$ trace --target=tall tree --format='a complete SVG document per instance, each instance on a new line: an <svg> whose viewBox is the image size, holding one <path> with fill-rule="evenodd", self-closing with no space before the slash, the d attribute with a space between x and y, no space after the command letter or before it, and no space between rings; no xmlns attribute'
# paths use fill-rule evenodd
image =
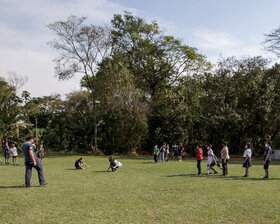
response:
<svg viewBox="0 0 280 224"><path fill-rule="evenodd" d="M97 137L96 114L95 110L96 108L95 81L96 71L98 63L109 53L110 47L110 31L106 26L86 25L85 22L86 18L84 17L79 18L75 16L71 16L65 21L59 21L48 25L48 28L55 34L56 38L52 41L48 42L50 46L57 50L60 56L54 60L56 64L55 69L57 75L59 79L70 79L76 74L82 74L84 80L86 80L86 86L91 93L91 95L94 133L94 146L97 147Z"/></svg>
<svg viewBox="0 0 280 224"><path fill-rule="evenodd" d="M272 32L268 34L265 34L266 39L265 39L264 43L266 50L267 50L273 53L279 58L280 58L280 26L276 29L272 30Z"/></svg>

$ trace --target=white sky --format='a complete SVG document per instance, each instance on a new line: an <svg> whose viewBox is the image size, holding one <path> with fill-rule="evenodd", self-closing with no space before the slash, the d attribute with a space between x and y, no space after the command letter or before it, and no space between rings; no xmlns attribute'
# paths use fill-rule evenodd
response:
<svg viewBox="0 0 280 224"><path fill-rule="evenodd" d="M0 76L7 78L8 71L13 71L22 76L28 76L29 82L20 90L27 90L34 96L41 96L56 93L63 95L79 88L79 78L75 77L68 81L59 81L54 75L54 64L52 60L56 57L56 53L52 51L46 43L53 37L45 25L60 20L65 20L69 15L84 16L88 17L88 22L96 24L109 23L115 13L120 13L125 10L131 12L148 20L156 19L159 23L161 29L168 34L184 40L186 44L198 48L200 52L206 55L210 61L214 62L221 56L254 56L258 55L269 56L266 52L262 50L261 43L264 39L263 33L268 33L280 25L280 1L274 0L263 1L259 0L229 0L225 1L221 0L149 0L44 0L0 0Z"/></svg>

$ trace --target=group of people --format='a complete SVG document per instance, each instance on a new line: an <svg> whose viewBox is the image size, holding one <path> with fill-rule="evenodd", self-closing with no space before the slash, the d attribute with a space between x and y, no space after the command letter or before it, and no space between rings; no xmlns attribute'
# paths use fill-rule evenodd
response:
<svg viewBox="0 0 280 224"><path fill-rule="evenodd" d="M215 174L219 172L213 168L216 166L222 170L224 176L228 176L228 162L230 159L229 150L226 142L222 143L221 158L221 165L218 158L215 154L214 154L211 143L207 145L207 167L206 176L213 173ZM168 161L170 153L169 145L165 141L162 146L158 148L158 145L155 145L153 152L154 157L154 161L157 165L160 161L163 163ZM245 146L245 150L243 156L243 161L242 165L245 169L245 173L243 177L248 177L250 172L250 168L252 167L252 154L251 145L248 141ZM272 142L268 141L265 146L264 160L263 162L265 173L264 179L269 179L269 166L271 161L272 153ZM196 156L198 173L195 175L200 176L202 175L201 167L201 163L203 159L203 154L202 145L198 143L197 148ZM179 146L175 144L172 147L174 151L174 156L182 163L182 154L185 150L181 142Z"/></svg>
<svg viewBox="0 0 280 224"><path fill-rule="evenodd" d="M5 162L6 165L10 164L10 157L12 157L13 166L14 165L19 165L18 158L18 151L14 143L11 144L11 146L9 146L8 142L3 142L3 147ZM43 144L40 144L38 148L37 149L37 156L41 163L44 156L44 149ZM33 147L36 148L35 144L33 142ZM3 162L0 158L0 163L3 164Z"/></svg>
<svg viewBox="0 0 280 224"><path fill-rule="evenodd" d="M155 164L156 163L162 162L163 163L168 162L170 153L170 149L169 144L168 145L165 141L162 146L159 149L158 145L155 145L153 153L154 157ZM182 162L182 153L184 152L184 148L182 143L179 144L181 145L174 144L172 147L174 152L174 155L177 159L178 157L179 162Z"/></svg>
<svg viewBox="0 0 280 224"><path fill-rule="evenodd" d="M112 172L117 172L117 169L122 166L123 166L121 162L117 161L111 154L108 158L109 162L109 168L107 170L108 173L110 170L110 168ZM85 163L82 157L81 157L77 160L76 160L74 165L76 169L85 169L85 165L86 167L90 167L89 165Z"/></svg>
<svg viewBox="0 0 280 224"><path fill-rule="evenodd" d="M227 144L222 142L222 146L221 155L222 166L221 166L217 157L214 153L211 144L207 144L207 170L206 175L212 174L211 170L215 172L213 173L217 173L217 171L212 167L217 166L222 170L223 170L223 176L227 176L228 174L228 168L227 164L230 158L229 154L229 150ZM245 150L243 156L243 161L242 165L245 169L245 173L243 177L248 177L250 172L250 168L252 167L252 152L251 145L249 142L245 144ZM271 161L272 155L272 143L273 142L269 141L265 144L265 149L263 162L265 173L264 179L268 179L269 177L269 166ZM201 162L203 159L203 152L202 147L199 143L197 146L197 152L196 156L197 160L197 167L198 171L197 176L201 176L202 175L201 170Z"/></svg>

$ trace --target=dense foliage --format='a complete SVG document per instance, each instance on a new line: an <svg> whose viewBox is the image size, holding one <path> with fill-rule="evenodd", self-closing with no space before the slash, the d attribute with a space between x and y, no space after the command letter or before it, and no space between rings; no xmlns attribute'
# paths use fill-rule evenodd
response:
<svg viewBox="0 0 280 224"><path fill-rule="evenodd" d="M56 71L59 79L67 79L78 73L82 74L81 83L82 90L68 94L64 100L59 95L33 98L25 90L20 97L16 95L16 89L1 78L0 138L19 143L23 137L29 134L36 136L37 142L42 141L50 149L60 151L96 152L97 148L106 154L151 151L154 144L161 144L164 140L171 144L182 142L191 155L194 151L196 143L212 143L215 148L220 148L221 142L226 141L229 145L231 152L236 154L242 152L246 141L252 142L255 152L260 152L266 140L275 140L280 129L280 65L275 63L272 67L263 57L237 59L233 57L224 59L212 66L197 49L189 46L172 36L168 36L161 32L156 21L148 22L129 13L114 15L110 27L86 25L85 18L69 17L67 21L60 21L48 26L58 38L49 43L61 54L56 60ZM19 127L18 133L14 130Z"/></svg>

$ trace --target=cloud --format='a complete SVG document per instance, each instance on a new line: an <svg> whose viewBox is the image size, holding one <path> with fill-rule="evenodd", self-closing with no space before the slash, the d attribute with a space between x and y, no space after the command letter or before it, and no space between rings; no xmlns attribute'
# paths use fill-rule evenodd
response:
<svg viewBox="0 0 280 224"><path fill-rule="evenodd" d="M29 82L20 90L27 90L34 96L39 96L48 95L52 93L66 94L73 90L79 89L79 76L68 81L59 81L54 76L54 65L52 61L56 55L47 45L46 43L53 38L52 34L47 29L46 24L52 23L58 20L64 20L68 15L86 16L89 23L100 24L109 23L114 13L121 13L125 10L130 11L136 14L139 12L135 9L126 7L108 0L15 0L1 0L0 17L0 76L7 78L8 71L14 71L19 75L28 76Z"/></svg>

